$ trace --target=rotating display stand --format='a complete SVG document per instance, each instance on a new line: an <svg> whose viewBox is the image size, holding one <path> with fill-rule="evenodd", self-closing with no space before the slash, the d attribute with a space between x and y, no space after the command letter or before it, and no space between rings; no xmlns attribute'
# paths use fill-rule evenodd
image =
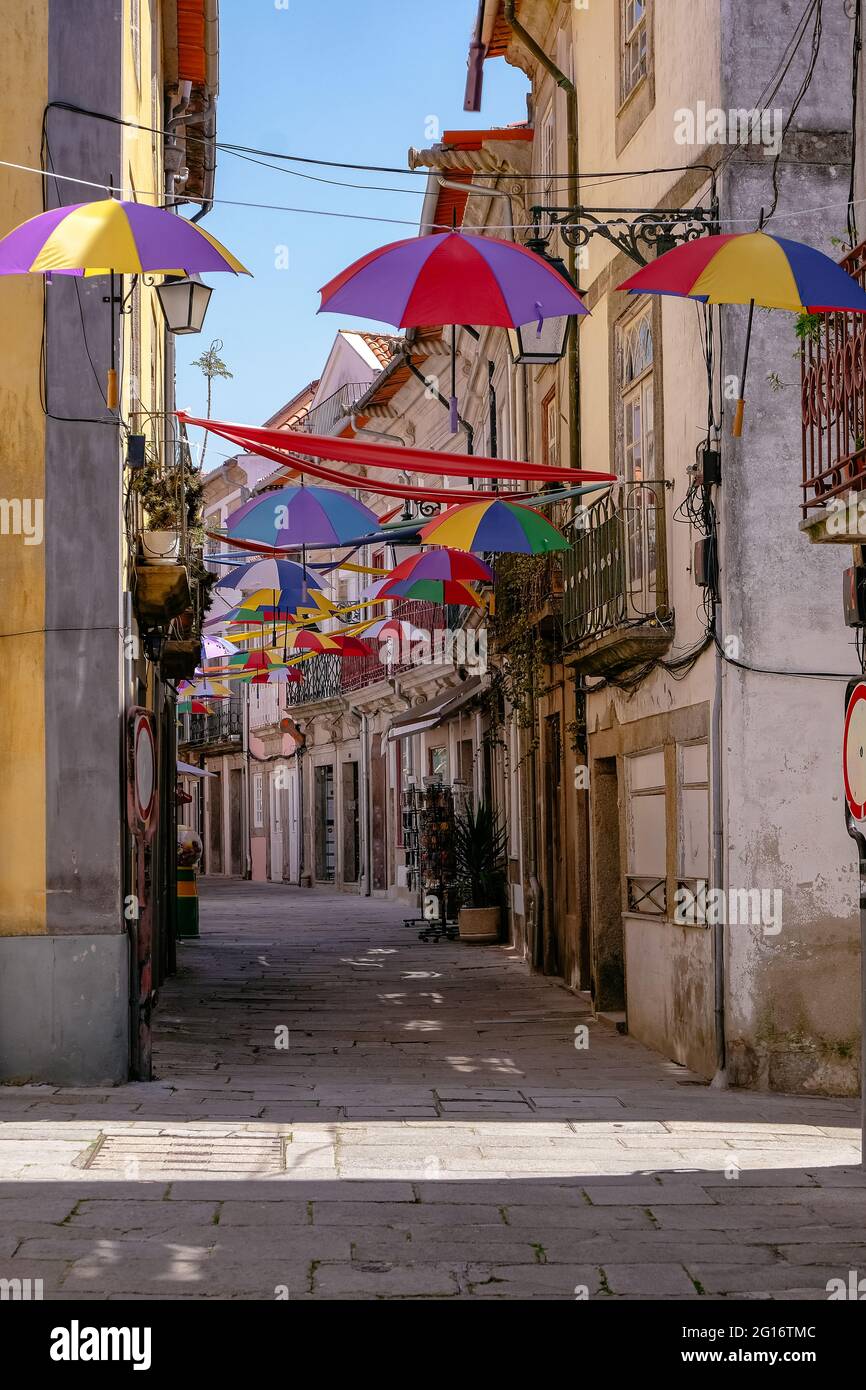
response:
<svg viewBox="0 0 866 1390"><path fill-rule="evenodd" d="M411 885L420 895L422 913L420 917L404 919L404 926L420 925L419 940L439 942L443 938L456 938L458 932L455 914L449 915L449 898L453 896L455 873L454 827L454 807L452 790L437 780L429 779L422 788L410 787L403 794L403 828L407 870Z"/></svg>

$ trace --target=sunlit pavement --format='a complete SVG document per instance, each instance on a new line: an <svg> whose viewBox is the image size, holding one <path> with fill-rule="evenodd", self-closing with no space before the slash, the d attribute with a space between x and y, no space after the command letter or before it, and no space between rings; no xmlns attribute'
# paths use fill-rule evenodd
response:
<svg viewBox="0 0 866 1390"><path fill-rule="evenodd" d="M507 948L421 943L394 903L268 885L211 882L203 887L201 940L180 945L180 972L163 992L156 1015L155 1082L112 1089L0 1088L0 1278L41 1279L44 1298L604 1298L827 1298L827 1281L866 1271L866 1176L860 1171L857 1103L715 1090L588 1015L581 1000L553 981L533 976Z"/></svg>

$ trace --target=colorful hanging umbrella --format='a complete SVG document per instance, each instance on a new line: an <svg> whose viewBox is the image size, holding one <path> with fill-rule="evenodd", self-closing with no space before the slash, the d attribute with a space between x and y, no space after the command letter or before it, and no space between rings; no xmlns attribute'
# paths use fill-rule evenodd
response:
<svg viewBox="0 0 866 1390"><path fill-rule="evenodd" d="M321 578L314 570L287 559L267 557L238 566L220 578L216 587L221 590L228 588L247 593L262 590L273 590L303 593L304 587L321 590L326 587Z"/></svg>
<svg viewBox="0 0 866 1390"><path fill-rule="evenodd" d="M453 231L410 238L380 247L351 264L322 288L320 310L371 317L402 327L436 324L465 324L516 327L548 318L589 313L577 292L546 259L522 245L496 237Z"/></svg>
<svg viewBox="0 0 866 1390"><path fill-rule="evenodd" d="M230 697L231 691L224 683L207 679L202 679L192 683L187 692L192 699L224 699Z"/></svg>
<svg viewBox="0 0 866 1390"><path fill-rule="evenodd" d="M282 664L277 656L265 649L255 649L257 650L239 652L229 660L229 669L243 671L264 671Z"/></svg>
<svg viewBox="0 0 866 1390"><path fill-rule="evenodd" d="M291 486L251 499L228 517L226 525L228 536L278 547L312 545L340 545L379 530L379 520L370 509L350 496L331 489L315 486Z"/></svg>
<svg viewBox="0 0 866 1390"><path fill-rule="evenodd" d="M268 670L246 673L239 678L242 683L258 686L263 685L275 685L285 683L300 683L303 679L301 671L296 667L275 667Z"/></svg>
<svg viewBox="0 0 866 1390"><path fill-rule="evenodd" d="M410 577L404 580L391 580L380 590L380 598L400 598L458 606L475 607L481 606L479 598L467 583L457 580L426 578Z"/></svg>
<svg viewBox="0 0 866 1390"><path fill-rule="evenodd" d="M742 374L733 430L735 437L741 436L745 401L745 388L755 305L811 314L837 311L866 312L866 294L852 277L825 254L802 243L770 235L763 231L703 237L672 249L622 283L617 289L634 294L656 294L691 298L709 304L750 305Z"/></svg>
<svg viewBox="0 0 866 1390"><path fill-rule="evenodd" d="M203 653L205 661L216 659L222 656L231 656L237 653L237 649L234 643L222 637L206 635L203 639Z"/></svg>
<svg viewBox="0 0 866 1390"><path fill-rule="evenodd" d="M589 313L575 289L548 260L526 247L504 239L454 230L410 238L384 246L358 259L322 288L320 310L377 318L400 327L452 324L451 432L457 432L455 325L466 324L517 328L536 322L540 337L545 319Z"/></svg>
<svg viewBox="0 0 866 1390"><path fill-rule="evenodd" d="M106 199L52 209L25 221L0 240L0 274L42 273L83 275L122 274L157 274L178 276L215 271L251 274L210 232L166 209L141 203Z"/></svg>
<svg viewBox="0 0 866 1390"><path fill-rule="evenodd" d="M120 274L182 276L213 271L249 274L245 267L210 234L191 221L160 207L108 198L49 210L22 223L0 240L0 274L38 273L83 276L111 275L109 311L112 317L111 354L105 401L109 410L116 409L119 401L114 324L114 276Z"/></svg>
<svg viewBox="0 0 866 1390"><path fill-rule="evenodd" d="M409 620L392 617L381 618L363 629L362 637L366 640L376 640L381 642L391 638L401 642L412 642L430 636L425 630L415 627Z"/></svg>
<svg viewBox="0 0 866 1390"><path fill-rule="evenodd" d="M493 553L503 552L539 554L568 549L568 543L559 531L536 509L520 504L498 500L453 507L421 529L420 536L426 542L455 548L459 550Z"/></svg>
<svg viewBox="0 0 866 1390"><path fill-rule="evenodd" d="M178 714L212 715L213 711L209 706L199 699L190 699L179 701L176 708Z"/></svg>
<svg viewBox="0 0 866 1390"><path fill-rule="evenodd" d="M408 557L399 563L388 575L389 582L394 581L429 579L464 582L493 582L493 571L476 556L466 552L435 546Z"/></svg>
<svg viewBox="0 0 866 1390"><path fill-rule="evenodd" d="M337 633L320 633L311 629L288 629L283 646L287 650L308 651L323 654L338 654L344 656L369 656L371 649L356 637Z"/></svg>

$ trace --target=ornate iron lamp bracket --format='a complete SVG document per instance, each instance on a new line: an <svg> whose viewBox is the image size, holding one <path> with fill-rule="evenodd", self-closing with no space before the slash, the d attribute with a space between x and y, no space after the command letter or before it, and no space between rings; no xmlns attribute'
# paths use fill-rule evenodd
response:
<svg viewBox="0 0 866 1390"><path fill-rule="evenodd" d="M541 205L531 207L534 232L527 244L536 250L545 246L554 230L558 230L564 244L577 249L586 248L593 236L601 236L642 267L652 258L650 252L659 255L677 246L718 232L719 203L714 199L709 208L697 207L685 209L592 208L580 205L568 208Z"/></svg>

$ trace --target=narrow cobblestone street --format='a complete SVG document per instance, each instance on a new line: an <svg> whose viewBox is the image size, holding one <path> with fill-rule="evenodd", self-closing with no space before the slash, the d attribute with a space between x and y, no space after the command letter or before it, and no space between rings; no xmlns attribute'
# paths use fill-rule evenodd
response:
<svg viewBox="0 0 866 1390"><path fill-rule="evenodd" d="M866 1176L859 1170L857 1103L714 1090L589 1015L582 1001L553 981L534 976L507 948L421 943L391 902L237 882L204 884L201 940L180 946L180 970L161 997L155 1020L157 1082L109 1089L5 1088L0 1093L0 1252L5 1277L42 1278L45 1298L527 1298L827 1298L827 1281L866 1266Z"/></svg>

